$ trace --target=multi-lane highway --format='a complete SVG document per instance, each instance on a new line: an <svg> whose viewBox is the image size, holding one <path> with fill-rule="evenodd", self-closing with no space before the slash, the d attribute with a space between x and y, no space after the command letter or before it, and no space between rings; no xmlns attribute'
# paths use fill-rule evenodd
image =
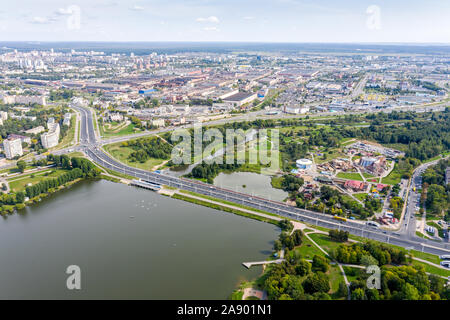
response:
<svg viewBox="0 0 450 320"><path fill-rule="evenodd" d="M106 168L144 180L206 195L262 210L288 218L328 228L344 230L352 234L363 237L393 244L408 248L436 254L441 254L450 253L450 245L445 243L440 243L418 238L406 232L390 232L367 226L360 222L349 220L345 222L341 222L334 219L329 215L319 213L290 206L283 203L262 198L256 197L211 185L186 179L160 174L130 167L117 161L110 156L101 148L102 142L96 138L93 121L93 116L90 109L80 108L75 108L80 112L81 116L80 140L81 148L91 160Z"/></svg>
<svg viewBox="0 0 450 320"><path fill-rule="evenodd" d="M419 205L420 198L420 194L413 190L415 186L417 190L417 187L421 185L421 176L425 170L429 167L437 164L441 159L438 159L424 164L416 168L412 176L408 191L407 205L404 217L401 228L402 233L404 233L410 238L414 238L416 230L416 224L417 224L415 216L416 209Z"/></svg>

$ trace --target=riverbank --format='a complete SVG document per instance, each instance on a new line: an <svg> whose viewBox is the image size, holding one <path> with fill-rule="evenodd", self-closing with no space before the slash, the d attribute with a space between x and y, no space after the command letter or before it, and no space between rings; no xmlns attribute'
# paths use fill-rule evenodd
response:
<svg viewBox="0 0 450 320"><path fill-rule="evenodd" d="M104 179L115 182L120 180L108 174L104 174L89 160L83 157L70 157L66 155L61 156L57 155L50 155L40 163L36 163L36 171L26 172L22 169L22 174L15 175L15 173L13 178L3 180L10 186L5 185L6 189L10 191L6 194L0 194L0 215L5 216L24 209L61 190L69 187L83 180ZM48 167L41 170L39 165L44 164Z"/></svg>
<svg viewBox="0 0 450 320"><path fill-rule="evenodd" d="M200 196L196 196L189 194L174 193L171 197L172 198L189 202L207 207L218 210L232 213L238 215L256 220L273 224L279 226L279 221L283 220L280 217L274 216L269 213L264 213L251 210L243 208L244 207L235 206L212 200L204 198Z"/></svg>

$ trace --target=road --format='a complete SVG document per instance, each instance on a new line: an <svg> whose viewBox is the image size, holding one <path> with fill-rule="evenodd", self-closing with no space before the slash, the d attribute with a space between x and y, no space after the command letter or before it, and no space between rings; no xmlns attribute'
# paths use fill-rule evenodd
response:
<svg viewBox="0 0 450 320"><path fill-rule="evenodd" d="M441 159L439 159L423 164L417 168L416 168L411 178L411 180L407 194L408 194L406 210L405 213L401 228L400 230L410 238L414 238L416 230L416 226L417 222L415 216L416 209L414 208L418 205L420 198L420 194L414 191L413 188L416 187L421 186L421 176L425 170L429 167L437 164ZM444 158L448 158L448 156Z"/></svg>
<svg viewBox="0 0 450 320"><path fill-rule="evenodd" d="M368 78L368 76L369 75L365 74L358 83L355 87L350 96L351 98L355 98L362 94Z"/></svg>
<svg viewBox="0 0 450 320"><path fill-rule="evenodd" d="M247 121L251 121L259 119L261 120L292 119L299 119L309 117L319 118L335 116L352 115L360 115L366 113L390 113L394 111L411 111L420 112L443 111L448 104L448 102L440 103L433 106L424 107L418 106L407 106L395 107L380 109L372 109L365 112L361 110L340 112L327 112L308 114L303 115L297 114L289 114L283 113L275 115L268 115L266 110L262 110L251 112L217 120L210 121L204 123L205 126L222 125L226 123ZM102 145L125 141L154 134L172 131L181 127L166 127L155 130L142 132L130 135L105 139L101 140ZM190 128L194 125L185 125L184 128ZM72 107L75 109L80 110L78 108Z"/></svg>
<svg viewBox="0 0 450 320"><path fill-rule="evenodd" d="M367 226L360 222L349 220L345 222L336 220L330 215L319 213L290 206L284 203L253 196L196 181L151 172L127 166L117 161L104 152L101 147L104 142L97 140L94 128L92 111L89 109L77 108L81 115L80 149L93 161L106 168L144 180L206 195L276 214L286 218L300 221L327 228L344 230L355 235L412 249L439 255L450 253L450 244L433 242L433 241L419 238L415 236L411 236L407 233L385 231Z"/></svg>

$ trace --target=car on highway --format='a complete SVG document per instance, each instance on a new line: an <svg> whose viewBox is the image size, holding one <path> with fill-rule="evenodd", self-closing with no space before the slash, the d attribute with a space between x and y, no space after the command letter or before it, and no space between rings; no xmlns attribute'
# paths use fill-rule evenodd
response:
<svg viewBox="0 0 450 320"><path fill-rule="evenodd" d="M380 226L380 224L376 222L372 221L368 221L367 220L366 225L373 228L379 228Z"/></svg>
<svg viewBox="0 0 450 320"><path fill-rule="evenodd" d="M446 268L449 268L450 270L450 261L442 261L441 263L441 267L442 266Z"/></svg>

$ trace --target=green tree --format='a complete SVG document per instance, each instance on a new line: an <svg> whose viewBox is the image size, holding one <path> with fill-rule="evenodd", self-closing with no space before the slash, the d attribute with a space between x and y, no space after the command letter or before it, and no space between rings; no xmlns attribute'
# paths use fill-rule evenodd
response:
<svg viewBox="0 0 450 320"><path fill-rule="evenodd" d="M338 289L337 294L339 297L347 297L348 293L348 289L346 284L344 282L340 282L339 285Z"/></svg>
<svg viewBox="0 0 450 320"><path fill-rule="evenodd" d="M280 251L282 248L282 244L280 240L275 240L274 245L274 250L276 251Z"/></svg>
<svg viewBox="0 0 450 320"><path fill-rule="evenodd" d="M378 265L378 261L373 257L370 255L363 255L361 258L360 263L365 266L376 265Z"/></svg>
<svg viewBox="0 0 450 320"><path fill-rule="evenodd" d="M315 293L316 292L322 292L326 293L330 290L329 277L324 273L319 271L308 276L303 283L303 287L305 292L311 294Z"/></svg>
<svg viewBox="0 0 450 320"><path fill-rule="evenodd" d="M313 271L319 271L324 272L324 273L328 271L329 267L328 261L325 257L317 255L314 255L313 259L312 268Z"/></svg>
<svg viewBox="0 0 450 320"><path fill-rule="evenodd" d="M351 300L364 300L366 299L364 289L360 288L356 288L356 289L352 291L351 296Z"/></svg>
<svg viewBox="0 0 450 320"><path fill-rule="evenodd" d="M420 295L419 294L418 289L412 285L408 283L406 283L404 290L404 299L407 300L419 300Z"/></svg>
<svg viewBox="0 0 450 320"><path fill-rule="evenodd" d="M296 274L300 276L305 276L309 274L311 270L311 263L304 259L301 259L298 263L295 268Z"/></svg>
<svg viewBox="0 0 450 320"><path fill-rule="evenodd" d="M22 160L19 160L17 163L17 167L20 172L23 173L26 167L26 162Z"/></svg>

